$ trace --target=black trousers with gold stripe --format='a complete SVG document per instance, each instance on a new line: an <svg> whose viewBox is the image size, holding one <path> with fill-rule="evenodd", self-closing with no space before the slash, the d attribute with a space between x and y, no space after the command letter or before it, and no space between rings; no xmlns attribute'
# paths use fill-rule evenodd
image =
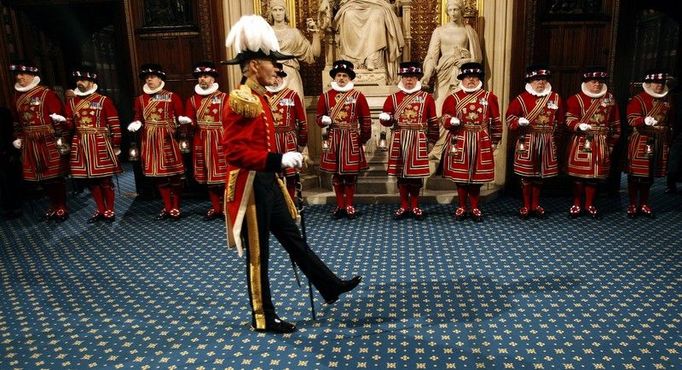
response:
<svg viewBox="0 0 682 370"><path fill-rule="evenodd" d="M335 296L342 282L310 248L304 240L298 227L289 212L274 173L264 172L258 172L255 176L253 187L258 225L257 236L258 243L249 243L249 231L246 222L242 232L246 253L247 264L246 268L250 302L252 310L252 322L257 329L265 329L265 322L276 317L274 306L271 300L270 284L268 274L269 248L269 235L273 234L298 266L324 298Z"/></svg>

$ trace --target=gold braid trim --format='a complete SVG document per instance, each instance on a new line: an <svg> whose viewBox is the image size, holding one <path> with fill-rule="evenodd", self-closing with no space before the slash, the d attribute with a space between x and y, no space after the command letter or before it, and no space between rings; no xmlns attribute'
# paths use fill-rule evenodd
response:
<svg viewBox="0 0 682 370"><path fill-rule="evenodd" d="M263 112L263 108L258 97L252 93L251 89L246 84L242 84L239 88L234 90L230 93L229 100L230 108L236 113L246 118L255 118Z"/></svg>
<svg viewBox="0 0 682 370"><path fill-rule="evenodd" d="M297 220L298 218L298 211L296 207L292 198L291 198L289 193L284 182L281 178L278 177L277 180L279 186L288 209L292 219Z"/></svg>

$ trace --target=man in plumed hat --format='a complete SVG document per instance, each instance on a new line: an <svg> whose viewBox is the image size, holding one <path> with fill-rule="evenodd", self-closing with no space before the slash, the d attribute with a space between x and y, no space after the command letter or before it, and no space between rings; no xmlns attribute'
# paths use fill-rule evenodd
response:
<svg viewBox="0 0 682 370"><path fill-rule="evenodd" d="M275 61L292 57L279 53L279 45L270 25L261 16L243 16L232 28L227 38L227 46L233 46L237 57L224 63L239 64L246 79L240 88L231 92L224 122L225 131L224 144L228 166L228 178L226 188L227 233L229 246L236 247L240 255L246 250L247 284L252 314L251 327L257 331L280 333L290 333L296 330L295 325L278 318L271 297L268 271L270 231L274 235L290 256L320 293L327 304L335 303L340 295L353 289L360 283L361 277L357 276L349 280L342 280L333 273L308 246L295 222L296 210L282 182L278 180L276 174L287 168L300 168L302 164L302 154L295 151L280 153L276 151L275 127L265 87L273 85L276 76Z"/></svg>
<svg viewBox="0 0 682 370"><path fill-rule="evenodd" d="M136 132L142 128L141 141L141 151L142 169L145 176L153 178L160 194L164 205L157 218L177 220L181 218L181 207L182 176L185 170L182 156L176 136L176 132L180 125L191 123L191 119L185 116L181 96L165 88L166 74L160 64L144 64L140 67L139 78L144 81L143 94L137 97L134 102L134 121L128 125L128 131Z"/></svg>
<svg viewBox="0 0 682 370"><path fill-rule="evenodd" d="M553 91L550 82L551 72L545 65L532 65L527 68L525 76L525 91L511 101L506 113L506 122L510 130L518 132L518 137L514 151L514 173L521 177L523 205L519 210L519 217L526 220L531 214L538 217L544 217L546 211L540 204L540 195L543 179L556 176L559 172L558 159L555 138L564 119L564 105L559 95Z"/></svg>
<svg viewBox="0 0 682 370"><path fill-rule="evenodd" d="M628 184L629 204L626 211L628 217L633 218L640 214L650 217L654 217L653 211L649 201L649 194L654 178L666 176L670 147L670 134L673 121L673 111L668 87L666 83L667 74L662 69L654 69L647 72L644 77L643 91L633 97L627 105L627 122L633 129L628 139L627 154L627 165L625 170L628 174Z"/></svg>
<svg viewBox="0 0 682 370"><path fill-rule="evenodd" d="M439 137L439 123L436 115L435 102L432 96L421 89L420 79L423 75L423 70L421 64L417 62L402 62L397 70L401 80L398 84L399 91L389 96L386 100L378 119L382 125L391 128L393 133L389 150L389 155L387 171L389 176L396 176L400 197L400 206L393 214L394 219L401 219L411 214L416 219L420 220L424 218L423 210L419 206L418 198L423 184L423 178L430 176L428 154Z"/></svg>
<svg viewBox="0 0 682 370"><path fill-rule="evenodd" d="M219 90L219 85L216 81L218 72L213 62L204 61L195 64L193 68L193 75L197 80L194 90L195 94L186 101L186 116L190 118L193 131L192 157L194 170L194 178L198 183L207 185L209 198L211 205L203 218L207 221L223 217L223 199L224 187L227 171L224 149L222 145L223 129L223 115L227 106L227 94Z"/></svg>
<svg viewBox="0 0 682 370"><path fill-rule="evenodd" d="M356 211L354 205L354 197L358 173L368 168L364 151L364 145L371 136L371 119L369 107L365 96L358 90L354 89L353 81L355 77L354 66L351 62L344 60L336 60L329 73L332 78L331 89L321 94L318 100L316 122L322 128L324 140L320 163L320 170L332 174L332 182L336 197L337 206L332 214L333 218L339 218L345 215L351 219L356 217Z"/></svg>
<svg viewBox="0 0 682 370"><path fill-rule="evenodd" d="M494 180L494 151L502 136L502 129L498 99L493 93L482 89L484 73L482 64L475 62L463 63L457 78L460 80L460 89L448 96L443 103L442 114L443 128L448 131L439 167L444 178L448 178L456 183L459 204L454 213L456 220L462 220L470 214L474 221L482 221L483 215L479 205L480 188L483 184ZM467 210L467 199L471 208Z"/></svg>
<svg viewBox="0 0 682 370"><path fill-rule="evenodd" d="M568 98L566 102L566 124L572 136L568 144L567 173L573 177L573 204L569 210L569 216L573 218L578 217L584 212L594 218L600 218L599 210L594 203L597 192L598 182L606 180L608 176L611 163L611 154L620 136L621 131L619 110L614 96L608 89L606 82L609 75L604 67L596 66L587 68L583 75L580 92Z"/></svg>
<svg viewBox="0 0 682 370"><path fill-rule="evenodd" d="M305 111L303 105L297 92L287 87L285 79L288 75L284 70L282 63L276 63L276 74L275 83L271 86L266 86L270 108L273 114L276 145L278 152L283 153L294 151L303 152L308 140L308 130ZM287 168L283 172L286 182L287 189L291 198L295 200L296 178L297 168Z"/></svg>
<svg viewBox="0 0 682 370"><path fill-rule="evenodd" d="M115 196L112 175L122 172L118 157L120 153L121 129L117 111L111 99L98 93L97 72L91 66L79 66L72 71L72 78L76 81L75 97L68 100L66 107L66 117L69 125L75 128L71 149L70 167L73 178L84 181L88 187L96 204L97 209L87 223L94 223L100 221L113 222L115 218L114 200Z"/></svg>
<svg viewBox="0 0 682 370"><path fill-rule="evenodd" d="M50 201L50 205L43 216L46 221L53 220L61 222L68 218L68 211L66 205L66 190L64 177L68 170L68 148L67 139L69 135L69 128L63 113L63 106L61 101L53 91L40 85L39 68L35 65L26 61L21 61L10 64L10 70L15 74L15 92L12 107L16 129L15 133L16 137L13 143L14 147L21 150L21 154L24 180L37 183L43 188Z"/></svg>

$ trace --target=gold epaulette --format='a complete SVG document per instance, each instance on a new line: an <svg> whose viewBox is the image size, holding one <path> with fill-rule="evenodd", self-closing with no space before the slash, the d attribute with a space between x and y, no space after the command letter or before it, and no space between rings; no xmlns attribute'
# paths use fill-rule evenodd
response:
<svg viewBox="0 0 682 370"><path fill-rule="evenodd" d="M246 118L255 118L264 110L258 97L252 93L251 89L246 84L242 84L239 88L234 90L230 93L229 100L230 108L236 113Z"/></svg>

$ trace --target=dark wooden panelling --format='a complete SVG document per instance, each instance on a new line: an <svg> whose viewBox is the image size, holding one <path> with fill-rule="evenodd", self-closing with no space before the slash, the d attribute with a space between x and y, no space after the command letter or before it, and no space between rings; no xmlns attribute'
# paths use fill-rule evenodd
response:
<svg viewBox="0 0 682 370"><path fill-rule="evenodd" d="M184 99L192 95L196 80L192 75L192 66L197 62L204 60L217 62L225 57L224 47L221 47L224 39L224 30L221 1L202 0L192 1L192 19L189 25L185 22L177 27L170 26L166 28L161 27L145 28L143 16L144 9L142 1L125 0L129 15L128 21L133 32L131 47L134 58L133 73L136 77L140 65L144 63L160 63L167 74L166 84L167 88L180 94ZM227 82L222 75L217 82L222 86L227 86ZM142 85L141 81L135 80L135 90L139 92Z"/></svg>

